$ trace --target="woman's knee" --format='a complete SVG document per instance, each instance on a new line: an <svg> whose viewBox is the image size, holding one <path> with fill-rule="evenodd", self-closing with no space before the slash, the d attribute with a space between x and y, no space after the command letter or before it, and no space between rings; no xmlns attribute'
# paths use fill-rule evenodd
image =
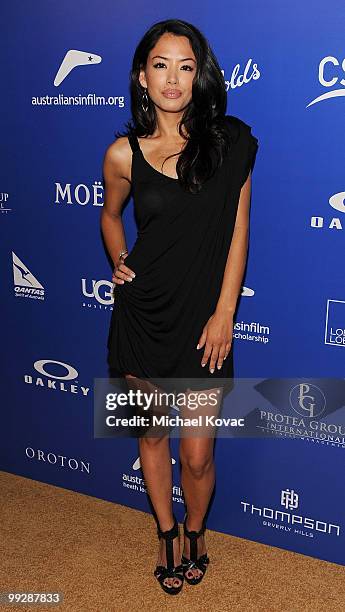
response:
<svg viewBox="0 0 345 612"><path fill-rule="evenodd" d="M210 468L213 464L213 458L212 453L192 454L188 453L180 452L180 459L183 469L187 469L195 478L201 478Z"/></svg>

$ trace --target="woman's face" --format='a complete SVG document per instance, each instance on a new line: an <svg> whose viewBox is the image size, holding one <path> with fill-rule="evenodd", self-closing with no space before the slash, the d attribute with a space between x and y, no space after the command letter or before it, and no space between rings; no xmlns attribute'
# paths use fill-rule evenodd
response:
<svg viewBox="0 0 345 612"><path fill-rule="evenodd" d="M179 36L169 33L164 33L150 52L147 59L146 68L140 71L139 81L143 88L147 88L148 95L156 106L167 112L178 112L183 110L190 102L192 98L192 85L196 72L196 59L188 38L184 36Z"/></svg>

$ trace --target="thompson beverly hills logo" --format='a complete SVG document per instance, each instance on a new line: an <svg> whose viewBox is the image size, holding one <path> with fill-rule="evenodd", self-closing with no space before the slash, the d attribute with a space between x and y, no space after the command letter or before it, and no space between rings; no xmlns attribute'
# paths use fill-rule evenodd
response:
<svg viewBox="0 0 345 612"><path fill-rule="evenodd" d="M263 527L274 529L284 532L288 535L296 535L304 537L314 538L321 534L328 536L334 536L339 537L340 533L340 526L321 519L311 517L311 513L308 509L306 517L304 514L295 512L299 507L299 495L292 489L286 489L281 491L280 500L280 506L286 509L284 510L268 506L262 506L256 503L241 500L240 504L243 512L249 520L257 522L259 521Z"/></svg>
<svg viewBox="0 0 345 612"><path fill-rule="evenodd" d="M19 257L12 251L12 262L13 268L14 288L15 296L25 298L44 300L45 291L43 286Z"/></svg>
<svg viewBox="0 0 345 612"><path fill-rule="evenodd" d="M327 215L312 216L310 220L310 227L315 229L338 230L343 230L345 221L345 192L339 192L334 194L329 198L328 203L330 207L337 211L341 213L341 215L334 215L333 211L329 211Z"/></svg>
<svg viewBox="0 0 345 612"><path fill-rule="evenodd" d="M345 347L345 301L339 300L327 299L326 314L325 333L324 342L328 345L340 347Z"/></svg>
<svg viewBox="0 0 345 612"><path fill-rule="evenodd" d="M97 281L93 279L89 280L85 278L81 279L82 294L87 300L83 301L82 306L86 308L108 310L113 310L114 298L114 282L102 279Z"/></svg>
<svg viewBox="0 0 345 612"><path fill-rule="evenodd" d="M344 80L345 65L344 60L339 61L335 56L325 56L320 62L318 68L318 79L320 86L327 89L320 95L319 95L307 104L306 108L321 102L335 98L345 96L345 78Z"/></svg>
<svg viewBox="0 0 345 612"><path fill-rule="evenodd" d="M36 373L28 374L24 374L24 382L35 387L44 388L51 391L69 393L75 395L80 395L84 397L88 396L90 388L80 384L78 371L71 365L63 362L51 359L42 359L34 362L33 367Z"/></svg>

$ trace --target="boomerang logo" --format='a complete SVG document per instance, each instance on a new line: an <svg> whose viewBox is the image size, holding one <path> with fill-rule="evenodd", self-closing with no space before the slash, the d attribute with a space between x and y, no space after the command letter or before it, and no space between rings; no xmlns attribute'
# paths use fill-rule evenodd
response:
<svg viewBox="0 0 345 612"><path fill-rule="evenodd" d="M78 66L83 66L88 65L99 64L102 60L101 56L82 51L74 50L69 50L66 54L59 68L54 80L54 85L59 86L62 82L73 69Z"/></svg>
<svg viewBox="0 0 345 612"><path fill-rule="evenodd" d="M139 470L141 468L141 464L140 457L138 457L133 464L132 467L133 470ZM171 461L171 462L173 466L176 462L176 461L172 456Z"/></svg>
<svg viewBox="0 0 345 612"><path fill-rule="evenodd" d="M243 286L242 288L242 292L241 294L242 296L251 297L254 295L254 290L248 287Z"/></svg>

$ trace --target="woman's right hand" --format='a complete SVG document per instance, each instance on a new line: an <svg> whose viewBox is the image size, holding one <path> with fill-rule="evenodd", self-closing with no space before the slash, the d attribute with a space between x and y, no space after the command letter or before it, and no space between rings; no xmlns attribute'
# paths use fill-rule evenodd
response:
<svg viewBox="0 0 345 612"><path fill-rule="evenodd" d="M123 263L124 259L127 257L128 253L125 253L115 264L112 278L112 282L116 284L123 284L126 280L131 283L133 279L136 276L134 271L133 271Z"/></svg>

